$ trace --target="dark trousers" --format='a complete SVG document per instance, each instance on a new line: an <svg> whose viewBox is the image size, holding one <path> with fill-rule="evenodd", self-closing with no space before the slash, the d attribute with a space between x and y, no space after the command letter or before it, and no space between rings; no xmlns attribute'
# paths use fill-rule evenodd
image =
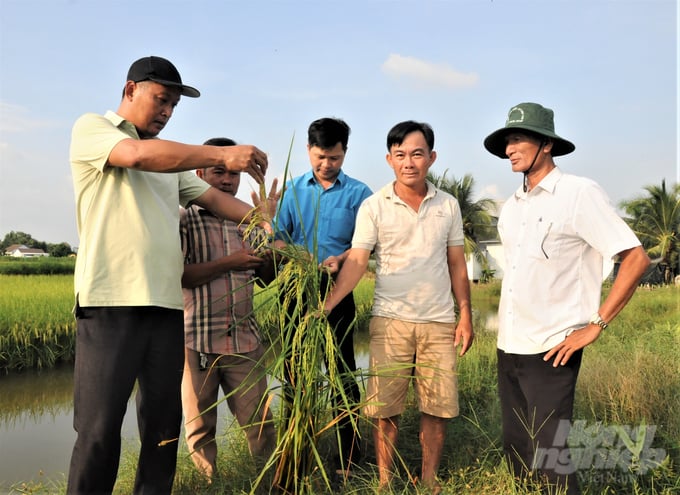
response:
<svg viewBox="0 0 680 495"><path fill-rule="evenodd" d="M352 406L358 404L360 400L360 392L355 377L356 367L353 338L354 330L351 324L356 314L356 309L353 294L349 293L328 316L329 325L333 328L340 352L336 356L336 366L342 377L344 393ZM360 444L358 434L349 417L345 417L339 421L338 426L341 458L336 468L348 469L350 463L357 462L360 456ZM333 400L336 407L341 403L342 399L334 396Z"/></svg>
<svg viewBox="0 0 680 495"><path fill-rule="evenodd" d="M356 366L354 350L354 328L352 324L356 314L356 305L351 291L331 312L327 318L330 326L333 330L338 349L335 362L338 371L342 377L344 393L348 400L350 406L360 403L360 391L355 378ZM338 421L339 453L335 468L340 469L348 469L351 463L356 463L360 456L360 443L358 433L354 426L350 417L346 416ZM321 281L320 288L321 294L325 295L331 279L324 274ZM343 403L341 396L332 397L333 403L336 407ZM290 319L294 313L294 308L290 307L286 309ZM293 375L296 370L290 370ZM307 302L303 301L305 307Z"/></svg>
<svg viewBox="0 0 680 495"><path fill-rule="evenodd" d="M180 389L184 356L183 311L154 307L86 307L77 309L77 332L74 383L74 426L77 436L71 459L67 490L67 494L111 494L116 480L121 448L121 428L128 401L137 380L138 384L136 399L137 417L141 446L134 490L134 494L170 494L175 474L176 458L182 418Z"/></svg>
<svg viewBox="0 0 680 495"><path fill-rule="evenodd" d="M575 352L565 366L552 367L553 360L543 361L545 353L532 355L509 354L497 349L498 386L501 408L504 451L514 475L521 478L532 477L545 478L551 484L561 488L566 487L568 495L580 493L573 465L564 461L569 459L564 428L564 421L560 429L560 420L572 421L574 394L582 357L582 351Z"/></svg>

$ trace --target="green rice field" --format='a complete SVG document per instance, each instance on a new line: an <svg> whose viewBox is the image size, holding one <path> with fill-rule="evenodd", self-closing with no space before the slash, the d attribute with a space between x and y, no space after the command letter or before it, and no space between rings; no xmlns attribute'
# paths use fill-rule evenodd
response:
<svg viewBox="0 0 680 495"><path fill-rule="evenodd" d="M71 311L74 303L72 275L0 275L0 373L4 373L29 368L49 368L61 362L72 360L74 354L75 320Z"/></svg>
<svg viewBox="0 0 680 495"><path fill-rule="evenodd" d="M623 434L614 444L602 447L623 454L637 452L627 464L611 469L596 466L579 471L583 495L674 495L680 493L680 334L680 288L668 286L638 289L632 300L597 341L586 349L577 389L574 418L584 423L591 433L595 427L616 431L644 431L646 436L635 440L645 441L649 451L625 445ZM545 493L534 487L517 487L503 462L500 443L500 414L496 390L495 365L495 335L480 315L497 310L500 283L472 286L472 301L475 318L476 339L472 349L458 361L461 413L449 426L439 477L445 494L467 493L496 495ZM73 355L72 275L16 276L0 275L0 365L5 373L26 368L49 367L57 362L71 360ZM180 450L174 494L249 494L252 481L257 476L243 436L236 428L220 441L220 477L208 486L191 464L185 448ZM403 419L398 449L401 461L398 476L390 493L421 493L412 484L412 475L419 465L418 414L412 398ZM342 493L378 493L370 425L361 419L359 427L365 438L365 458L358 476L342 489ZM135 472L137 445L127 445L114 493L131 493ZM271 331L275 322L268 291L258 293L256 303L258 317L265 331ZM367 321L374 281L367 276L355 293L362 323ZM9 492L40 494L64 493L64 485L51 483L24 484ZM640 471L640 464L651 452L664 454L647 468ZM356 345L363 346L367 338L365 331L359 331ZM321 443L320 452L332 451L324 446L333 440L327 438Z"/></svg>

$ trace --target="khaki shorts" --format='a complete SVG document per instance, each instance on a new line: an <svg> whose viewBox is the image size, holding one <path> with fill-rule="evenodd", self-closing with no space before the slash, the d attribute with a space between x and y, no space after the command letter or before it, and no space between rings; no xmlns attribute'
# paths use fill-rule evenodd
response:
<svg viewBox="0 0 680 495"><path fill-rule="evenodd" d="M413 379L420 411L433 416L443 418L452 418L459 414L456 366L457 354L454 345L455 323L415 323L381 317L373 317L370 322L369 365L365 412L367 416L377 418L386 418L402 414L409 383Z"/></svg>

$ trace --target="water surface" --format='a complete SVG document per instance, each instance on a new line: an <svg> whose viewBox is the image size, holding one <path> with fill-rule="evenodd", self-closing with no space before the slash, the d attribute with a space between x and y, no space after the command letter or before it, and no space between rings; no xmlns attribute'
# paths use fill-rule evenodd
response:
<svg viewBox="0 0 680 495"><path fill-rule="evenodd" d="M72 424L73 369L72 365L39 372L24 372L0 377L0 493L9 491L9 487L24 481L51 481L63 482L67 475L71 452L76 436ZM122 429L123 449L138 447L138 437L134 399L134 394L129 403ZM361 331L355 335L355 347L358 367L364 369L363 376L368 362L368 331ZM496 311L484 311L480 314L475 311L475 330L495 330L497 324ZM226 401L221 401L218 407L220 426L219 434L223 434L233 423L234 419L229 412ZM270 382L270 387L276 386Z"/></svg>

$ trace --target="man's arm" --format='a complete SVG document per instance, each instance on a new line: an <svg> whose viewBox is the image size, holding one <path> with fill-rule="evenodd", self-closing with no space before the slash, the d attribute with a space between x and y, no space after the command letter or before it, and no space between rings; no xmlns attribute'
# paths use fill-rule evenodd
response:
<svg viewBox="0 0 680 495"><path fill-rule="evenodd" d="M610 291L607 297L600 308L599 313L606 322L609 322L615 318L625 306L634 294L638 284L650 264L650 259L641 245L636 247L622 252L618 255L621 261L618 273Z"/></svg>
<svg viewBox="0 0 680 495"><path fill-rule="evenodd" d="M251 145L238 145L225 147L200 145L190 145L172 141L157 139L147 139L139 140L131 139L124 139L116 144L109 155L107 164L114 167L133 168L144 171L153 172L176 172L221 165L231 171L245 172L252 176L258 183L262 183L268 166L267 155L256 147Z"/></svg>
<svg viewBox="0 0 680 495"><path fill-rule="evenodd" d="M641 277L645 272L650 263L650 259L641 245L618 253L621 262L617 276L607 297L600 307L598 313L607 324L612 321L625 306L634 293ZM553 366L565 365L575 351L582 349L596 340L603 329L597 324L589 324L584 327L574 331L563 341L548 352L544 357L544 361L548 361L554 356Z"/></svg>
<svg viewBox="0 0 680 495"><path fill-rule="evenodd" d="M252 250L242 249L223 257L206 262L193 264L185 264L182 279L182 287L187 288L193 288L207 283L221 276L229 271L242 271L259 268L264 262L263 260L253 254Z"/></svg>
<svg viewBox="0 0 680 495"><path fill-rule="evenodd" d="M464 355L471 346L474 338L474 334L472 324L472 320L470 296L470 289L466 262L464 252L464 247L462 246L449 246L447 249L447 260L451 282L452 290L459 309L458 322L456 327L454 345L456 347L462 342L460 356Z"/></svg>
<svg viewBox="0 0 680 495"><path fill-rule="evenodd" d="M332 289L326 298L324 305L324 312L327 314L331 312L338 303L354 289L365 272L368 265L370 254L370 250L357 248L351 248L348 253Z"/></svg>
<svg viewBox="0 0 680 495"><path fill-rule="evenodd" d="M271 232L271 226L266 219L271 219L275 213L278 199L280 195L277 191L277 179L274 178L269 194L258 200L258 195L250 195L255 202L255 206L250 205L236 198L232 195L224 192L212 186L191 202L197 204L210 211L218 217L238 223L244 222L249 224L252 219L256 209L261 212L261 216L265 219L261 225L267 232ZM231 147L221 147L224 149L233 148Z"/></svg>
<svg viewBox="0 0 680 495"><path fill-rule="evenodd" d="M200 206L210 211L217 216L238 223L244 221L248 223L251 217L254 207L238 199L232 195L219 190L211 186L202 194L191 202Z"/></svg>

